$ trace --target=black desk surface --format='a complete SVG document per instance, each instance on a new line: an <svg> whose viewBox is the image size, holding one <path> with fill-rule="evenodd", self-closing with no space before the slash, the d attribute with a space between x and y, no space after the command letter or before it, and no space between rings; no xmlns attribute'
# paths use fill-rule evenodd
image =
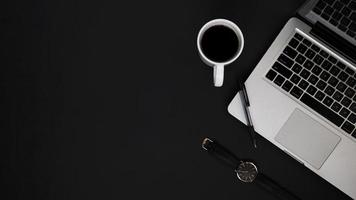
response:
<svg viewBox="0 0 356 200"><path fill-rule="evenodd" d="M227 106L237 91L237 79L245 80L285 23L303 2L302 0L246 1L229 0L219 1L181 1L112 1L64 0L50 1L43 0L31 1L9 0L0 2L0 71L1 127L0 131L1 181L5 186L4 199L205 199L275 199L256 186L239 183L231 171L226 169L200 149L201 140L207 136L216 138L242 157L254 160L264 172L292 191L303 199L349 199L343 193L298 163L267 141L260 137L258 150L253 151L246 128L227 113ZM199 58L196 49L196 37L199 29L205 22L215 18L226 18L235 22L243 31L245 38L245 47L240 59L226 68L224 87L219 88L212 87L212 69L204 65Z"/></svg>

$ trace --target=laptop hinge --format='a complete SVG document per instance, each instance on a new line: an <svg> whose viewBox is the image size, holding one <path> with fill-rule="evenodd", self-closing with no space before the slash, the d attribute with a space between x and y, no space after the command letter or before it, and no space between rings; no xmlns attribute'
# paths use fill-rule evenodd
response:
<svg viewBox="0 0 356 200"><path fill-rule="evenodd" d="M316 22L313 27L310 33L314 36L321 40L335 50L340 53L348 59L354 63L356 63L356 47L350 43L345 39L337 35L325 26L319 22Z"/></svg>

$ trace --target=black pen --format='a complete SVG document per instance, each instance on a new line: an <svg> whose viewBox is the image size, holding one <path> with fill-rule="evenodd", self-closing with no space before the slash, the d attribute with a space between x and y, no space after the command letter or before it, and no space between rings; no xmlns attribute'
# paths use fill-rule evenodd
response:
<svg viewBox="0 0 356 200"><path fill-rule="evenodd" d="M255 136L255 132L252 121L251 115L249 110L250 104L246 89L244 83L240 83L241 93L242 98L242 102L246 117L247 121L247 127L248 125L250 135L254 148L257 148L256 140Z"/></svg>

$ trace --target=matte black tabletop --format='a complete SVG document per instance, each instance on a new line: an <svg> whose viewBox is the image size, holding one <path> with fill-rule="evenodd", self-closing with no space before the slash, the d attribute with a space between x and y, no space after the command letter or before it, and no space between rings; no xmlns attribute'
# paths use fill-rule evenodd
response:
<svg viewBox="0 0 356 200"><path fill-rule="evenodd" d="M32 1L6 0L0 2L0 90L1 112L0 140L2 199L33 199L37 200L60 199L168 199L172 200L191 199L215 200L220 199L275 199L257 186L240 183L232 172L207 155L200 147L202 139L207 136L217 139L241 157L255 161L262 171L303 199L349 199L343 193L288 156L263 138L259 137L257 150L253 150L246 127L227 113L227 106L238 90L237 81L246 79L283 26L304 0L243 1L233 0L122 1L64 0L36 0ZM240 27L245 37L245 47L239 59L225 69L225 85L221 88L213 88L212 69L201 62L196 49L196 37L201 25L214 18L225 18L233 21Z"/></svg>

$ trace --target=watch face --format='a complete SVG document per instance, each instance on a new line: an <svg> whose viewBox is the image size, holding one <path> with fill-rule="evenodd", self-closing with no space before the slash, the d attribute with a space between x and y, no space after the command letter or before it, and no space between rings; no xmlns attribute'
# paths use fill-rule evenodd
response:
<svg viewBox="0 0 356 200"><path fill-rule="evenodd" d="M257 176L258 172L257 167L251 162L243 162L237 167L236 172L238 177L241 181L246 182L250 182L254 181L254 180Z"/></svg>

